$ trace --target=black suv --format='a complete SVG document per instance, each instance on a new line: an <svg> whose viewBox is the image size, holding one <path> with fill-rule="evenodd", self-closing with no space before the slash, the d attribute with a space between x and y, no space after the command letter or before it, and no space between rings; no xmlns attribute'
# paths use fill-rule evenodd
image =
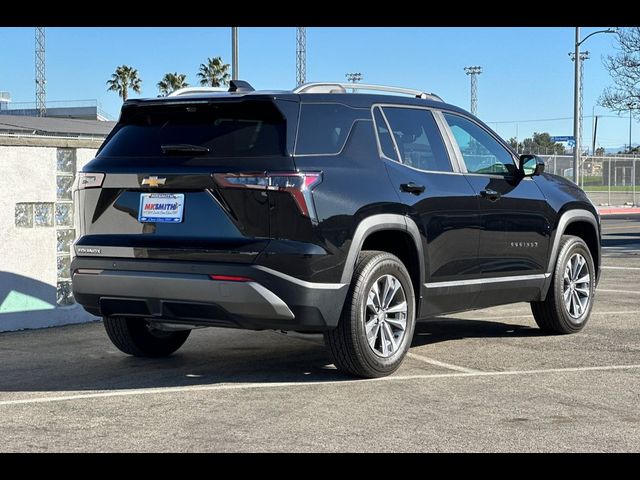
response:
<svg viewBox="0 0 640 480"><path fill-rule="evenodd" d="M542 329L555 334L581 331L589 318L600 269L600 216L583 191L566 179L544 173L544 163L534 155L519 156L481 120L433 95L401 88L333 83L306 84L293 91L254 91L247 82L232 81L228 92L182 89L165 98L125 101L119 121L94 158L80 173L77 193L80 232L72 265L73 295L90 313L102 316L109 337L122 352L140 356L168 356L184 343L193 327L206 326L322 332L338 369L362 377L386 376L398 368L411 343L416 321L442 314L517 302L530 302L534 318ZM364 89L369 93L350 93L351 88Z"/></svg>

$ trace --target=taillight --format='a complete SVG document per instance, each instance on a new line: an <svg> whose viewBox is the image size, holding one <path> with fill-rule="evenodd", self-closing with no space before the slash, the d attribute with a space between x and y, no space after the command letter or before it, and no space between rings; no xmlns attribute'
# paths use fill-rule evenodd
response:
<svg viewBox="0 0 640 480"><path fill-rule="evenodd" d="M77 184L79 189L97 188L101 187L104 180L105 174L103 173L94 173L80 172L78 175Z"/></svg>
<svg viewBox="0 0 640 480"><path fill-rule="evenodd" d="M311 191L322 181L322 174L318 172L290 173L267 172L265 173L255 173L246 174L242 173L214 174L214 178L220 186L228 188L244 188L287 192L292 195L296 203L301 214L314 220L317 219Z"/></svg>

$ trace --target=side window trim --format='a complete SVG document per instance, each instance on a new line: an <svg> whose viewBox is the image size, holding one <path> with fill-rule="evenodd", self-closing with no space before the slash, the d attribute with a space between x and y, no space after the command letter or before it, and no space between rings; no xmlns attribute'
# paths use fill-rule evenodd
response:
<svg viewBox="0 0 640 480"><path fill-rule="evenodd" d="M377 105L373 105L371 109L371 113L374 126L375 133L379 156L386 159L402 164L397 144L387 119L385 115L383 110ZM387 130L391 139L396 157L395 159L388 157L383 151L378 130L378 126L375 117L375 113L376 109L378 111L384 122L384 126Z"/></svg>
<svg viewBox="0 0 640 480"><path fill-rule="evenodd" d="M441 124L444 119L440 111L430 107L385 103L377 103L372 105L371 110L371 117L373 121L378 151L380 157L396 162L407 168L421 172L444 174L458 174L463 173L459 166L460 160L449 148L448 140L443 133ZM384 112L384 107L391 108L402 108L418 110L425 110L431 112L433 116L441 137L452 168L451 172L436 170L423 170L407 165L403 162L399 153L399 149L392 130ZM392 159L386 156L382 150L378 133L374 112L375 108L378 108L385 122L385 126L390 133L397 159ZM437 117L440 112L441 120ZM449 130L448 135L452 134ZM460 159L462 157L460 152Z"/></svg>
<svg viewBox="0 0 640 480"><path fill-rule="evenodd" d="M464 174L468 173L461 151L446 120L442 111L440 110L433 110L432 112L445 144L445 146L453 163L454 171L460 173Z"/></svg>

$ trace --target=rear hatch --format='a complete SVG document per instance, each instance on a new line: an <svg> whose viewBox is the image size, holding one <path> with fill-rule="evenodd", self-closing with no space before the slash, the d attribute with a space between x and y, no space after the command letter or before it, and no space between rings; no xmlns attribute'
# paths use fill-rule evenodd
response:
<svg viewBox="0 0 640 480"><path fill-rule="evenodd" d="M241 97L234 98L157 101L124 104L120 120L101 148L96 158L87 164L79 176L77 193L80 237L76 245L76 255L238 262L249 263L266 247L270 237L268 192L260 179L268 172L295 172L286 130L294 129L297 118L286 119L286 115L297 115L297 103L266 97Z"/></svg>

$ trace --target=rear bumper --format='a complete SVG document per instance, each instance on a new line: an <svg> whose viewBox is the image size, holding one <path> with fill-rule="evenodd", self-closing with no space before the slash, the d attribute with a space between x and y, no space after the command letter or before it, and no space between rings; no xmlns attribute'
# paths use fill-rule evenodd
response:
<svg viewBox="0 0 640 480"><path fill-rule="evenodd" d="M320 331L336 327L347 291L347 284L327 284L306 282L261 266L144 260L76 257L71 266L73 291L76 301L92 314L103 316L137 316L159 321L168 320L198 325L259 329L271 329ZM244 276L253 280L244 282L211 280L208 274Z"/></svg>

